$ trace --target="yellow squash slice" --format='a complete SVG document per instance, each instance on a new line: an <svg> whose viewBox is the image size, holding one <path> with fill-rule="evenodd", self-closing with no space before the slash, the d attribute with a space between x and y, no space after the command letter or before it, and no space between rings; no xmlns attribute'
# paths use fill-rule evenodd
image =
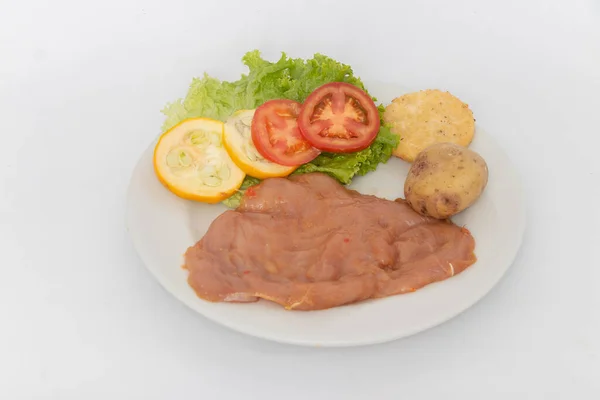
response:
<svg viewBox="0 0 600 400"><path fill-rule="evenodd" d="M251 132L251 125L255 110L241 110L234 113L226 122L224 128L224 140L225 146L231 157L238 166L248 175L261 179L273 177L283 177L292 173L297 167L284 166L270 161L263 157L256 148L253 142Z"/></svg>
<svg viewBox="0 0 600 400"><path fill-rule="evenodd" d="M154 151L154 166L155 172L160 182L176 195L183 198L208 203L217 203L231 196L241 185L245 177L245 173L234 163L223 145L223 122L205 118L193 118L184 121L164 133L159 139Z"/></svg>

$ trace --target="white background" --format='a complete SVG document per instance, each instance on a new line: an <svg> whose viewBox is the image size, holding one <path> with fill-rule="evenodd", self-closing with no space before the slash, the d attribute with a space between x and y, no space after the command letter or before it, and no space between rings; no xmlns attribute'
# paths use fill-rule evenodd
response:
<svg viewBox="0 0 600 400"><path fill-rule="evenodd" d="M600 187L600 1L440 1L434 2L322 1L318 2L246 1L28 1L0 0L0 399L14 399L426 399L600 399ZM356 73L367 80L392 81L415 87L448 89L470 104L479 123L502 144L522 174L528 200L528 227L522 248L512 268L496 288L478 304L451 321L416 336L383 345L349 349L310 349L273 344L229 331L192 312L160 288L140 262L124 229L124 205L129 176L137 158L159 131L163 104L185 94L189 80L205 71L229 80L242 73L241 55L256 47L271 59L284 49L298 58L320 51L352 65Z"/></svg>

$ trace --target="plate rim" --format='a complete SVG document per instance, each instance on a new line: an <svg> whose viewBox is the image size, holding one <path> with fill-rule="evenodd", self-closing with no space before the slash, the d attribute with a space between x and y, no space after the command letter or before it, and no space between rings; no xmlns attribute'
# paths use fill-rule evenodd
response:
<svg viewBox="0 0 600 400"><path fill-rule="evenodd" d="M158 136L152 140L146 149L142 152L131 173L126 193L125 225L129 237L139 258L145 267L158 282L161 287L190 309L206 319L236 332L264 340L285 344L310 347L349 347L366 346L389 342L408 337L443 324L461 314L486 297L501 280L512 266L521 251L524 237L527 227L527 216L526 197L522 179L507 153L504 149L487 130L478 129L485 132L486 140L490 141L496 151L507 160L507 165L502 166L509 169L508 173L513 179L511 183L518 190L519 196L519 215L516 220L513 233L517 243L514 249L514 253L490 283L482 291L480 287L476 296L472 296L459 307L454 307L450 312L446 312L443 316L421 324L416 324L401 331L391 331L390 334L361 340L345 341L341 340L316 343L311 340L305 340L294 338L285 338L267 333L261 334L245 329L228 319L218 319L193 307L178 290L172 286L168 279L163 279L158 272L152 268L140 249L141 245L136 237L132 232L132 195L134 178L139 168L144 168L143 161L145 154L155 146Z"/></svg>

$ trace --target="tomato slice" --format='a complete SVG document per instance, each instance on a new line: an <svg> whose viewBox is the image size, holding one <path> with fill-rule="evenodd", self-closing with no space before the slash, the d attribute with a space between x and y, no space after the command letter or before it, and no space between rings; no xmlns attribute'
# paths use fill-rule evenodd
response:
<svg viewBox="0 0 600 400"><path fill-rule="evenodd" d="M315 89L308 97L301 108L298 118L298 125L302 134L311 145L323 151L343 153L359 151L369 146L377 136L380 126L380 117L376 105L368 94L354 85L342 82L332 82Z"/></svg>
<svg viewBox="0 0 600 400"><path fill-rule="evenodd" d="M257 150L265 158L275 163L286 166L297 166L311 161L319 155L320 151L312 146L302 135L298 128L297 117L301 107L300 103L290 100L279 99L268 101L256 109L252 122L251 129L252 139Z"/></svg>

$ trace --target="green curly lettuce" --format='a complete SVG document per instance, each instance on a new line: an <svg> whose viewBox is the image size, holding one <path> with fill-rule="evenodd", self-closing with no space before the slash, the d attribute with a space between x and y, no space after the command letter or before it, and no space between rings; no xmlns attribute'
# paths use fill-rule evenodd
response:
<svg viewBox="0 0 600 400"><path fill-rule="evenodd" d="M326 83L337 81L350 83L368 92L359 78L355 77L351 67L321 54L315 54L312 59L289 58L284 52L277 62L270 62L262 58L258 50L247 52L241 60L248 68L248 73L242 75L240 79L234 82L221 81L206 74L201 78L194 78L185 98L166 105L162 112L167 117L163 125L163 130L167 130L185 119L195 117L205 117L224 121L234 112L241 109L254 109L268 100L282 98L303 102L313 90ZM362 175L375 170L378 164L387 162L400 139L382 124L376 140L367 148L354 153L339 154L323 153L314 160L299 167L293 174L320 172L328 174L343 184L349 184L355 175ZM224 202L228 207L237 208L245 190L261 181L253 177L247 176L240 190ZM380 105L379 110L381 115L384 109Z"/></svg>
<svg viewBox="0 0 600 400"><path fill-rule="evenodd" d="M390 157L393 150L398 144L398 136L394 134L386 127L382 127L378 135L373 143L365 149L354 153L345 154L337 153L323 153L313 161L299 167L292 175L314 172L320 172L328 174L343 184L349 184L355 175L364 175L369 172L375 171L379 163L385 163Z"/></svg>
<svg viewBox="0 0 600 400"><path fill-rule="evenodd" d="M254 186L261 182L261 180L247 175L244 180L240 188L232 195L228 198L221 202L230 208L236 208L238 207L245 192L249 187Z"/></svg>

